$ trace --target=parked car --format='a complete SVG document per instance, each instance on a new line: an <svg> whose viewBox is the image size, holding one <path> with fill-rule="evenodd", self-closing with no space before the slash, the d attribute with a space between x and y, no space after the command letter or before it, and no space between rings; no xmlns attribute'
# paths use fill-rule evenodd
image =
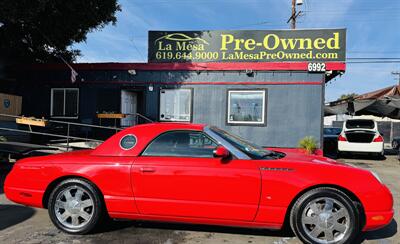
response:
<svg viewBox="0 0 400 244"><path fill-rule="evenodd" d="M332 154L337 152L338 138L342 130L342 128L336 127L327 127L323 129L323 139L324 141L323 146L324 154Z"/></svg>
<svg viewBox="0 0 400 244"><path fill-rule="evenodd" d="M343 129L341 133L338 138L338 154L349 153L371 153L377 155L375 156L383 157L384 153L384 141L383 136L379 133L376 121L369 119L348 119L343 125Z"/></svg>
<svg viewBox="0 0 400 244"><path fill-rule="evenodd" d="M18 161L6 179L5 194L12 201L29 206L47 208L52 222L60 229L71 234L84 234L90 232L103 221L106 216L116 219L146 220L279 229L288 224L302 241L309 243L350 243L360 232L380 228L390 223L393 217L393 198L389 190L374 173L316 155L310 155L291 149L280 149L268 150L216 127L196 124L156 123L131 127L116 134L95 149L84 150L54 155L28 158Z"/></svg>

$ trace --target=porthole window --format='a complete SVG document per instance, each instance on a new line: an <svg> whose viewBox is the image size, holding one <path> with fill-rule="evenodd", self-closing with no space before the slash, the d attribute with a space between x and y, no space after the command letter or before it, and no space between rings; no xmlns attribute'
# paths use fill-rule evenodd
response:
<svg viewBox="0 0 400 244"><path fill-rule="evenodd" d="M125 135L121 140L120 143L120 147L125 150L128 150L133 148L136 144L137 140L135 136L130 134L129 135Z"/></svg>

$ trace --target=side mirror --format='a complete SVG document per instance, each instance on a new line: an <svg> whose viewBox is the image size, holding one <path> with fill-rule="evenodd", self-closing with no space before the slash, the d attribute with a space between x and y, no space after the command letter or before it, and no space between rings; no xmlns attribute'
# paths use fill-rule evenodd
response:
<svg viewBox="0 0 400 244"><path fill-rule="evenodd" d="M219 158L225 159L229 157L230 155L230 153L226 148L222 146L218 146L213 152L214 157Z"/></svg>

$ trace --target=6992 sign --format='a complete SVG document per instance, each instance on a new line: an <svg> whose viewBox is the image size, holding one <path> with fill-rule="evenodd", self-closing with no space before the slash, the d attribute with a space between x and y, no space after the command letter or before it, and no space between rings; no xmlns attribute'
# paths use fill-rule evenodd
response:
<svg viewBox="0 0 400 244"><path fill-rule="evenodd" d="M307 67L308 71L308 72L312 72L316 73L321 72L325 72L326 70L326 64L324 63L309 62Z"/></svg>

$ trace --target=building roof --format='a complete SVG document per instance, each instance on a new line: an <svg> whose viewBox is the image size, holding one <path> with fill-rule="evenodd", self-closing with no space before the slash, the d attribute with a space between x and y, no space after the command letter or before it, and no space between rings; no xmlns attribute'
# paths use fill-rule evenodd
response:
<svg viewBox="0 0 400 244"><path fill-rule="evenodd" d="M222 63L218 62L210 62L208 63L78 63L72 64L72 67L79 70L128 70L132 69L143 70L234 70L275 71L308 71L308 66L309 62L232 62L226 62ZM65 70L70 68L61 62L57 64L39 64L29 65L28 67L32 69L48 69ZM345 71L347 65L343 62L328 62L326 65L326 70L331 71Z"/></svg>

